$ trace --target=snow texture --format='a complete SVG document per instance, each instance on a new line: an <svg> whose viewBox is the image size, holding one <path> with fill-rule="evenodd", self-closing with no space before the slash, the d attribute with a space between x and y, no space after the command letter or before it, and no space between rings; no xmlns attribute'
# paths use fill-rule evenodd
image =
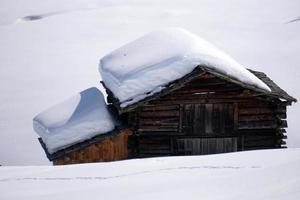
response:
<svg viewBox="0 0 300 200"><path fill-rule="evenodd" d="M199 65L202 65L245 83L259 88L265 90L270 91L269 87L245 68L230 57L205 40L181 28L167 28L150 33L132 42L127 44L100 59L99 70L105 84L114 94L120 100L121 107L125 107L142 99L147 96L152 95L154 91L158 92L167 84L175 80L180 78L189 73Z"/></svg>
<svg viewBox="0 0 300 200"><path fill-rule="evenodd" d="M300 149L281 149L279 150L264 150L200 156L164 157L145 159L136 159L114 162L60 166L48 166L8 167L0 167L0 200L48 200L63 199L80 200L85 199L89 200L96 199L115 200L123 199L138 200L170 199L175 200L187 199L192 200L241 200L300 200L300 178L299 174L300 164Z"/></svg>
<svg viewBox="0 0 300 200"><path fill-rule="evenodd" d="M115 125L115 121L112 115L106 105L102 94L98 89L93 87L83 91L71 98L61 103L56 105L37 115L33 120L33 127L34 129L42 139L46 146L49 153L53 153L59 150L91 138L94 136L108 132L114 129Z"/></svg>
<svg viewBox="0 0 300 200"><path fill-rule="evenodd" d="M32 128L32 118L42 110L73 95L86 88L99 85L99 73L97 73L99 58L127 43L151 31L169 27L182 27L206 39L233 57L239 62L251 69L264 72L282 88L294 97L300 97L299 79L300 75L299 65L300 61L300 22L285 23L299 16L300 0L267 0L262 4L262 0L250 0L246 1L228 0L221 1L215 0L166 0L162 1L154 0L47 0L40 1L34 0L0 0L0 7L0 112L0 151L1 165L51 165L37 139L37 135ZM289 126L287 143L288 147L300 147L299 121L300 107L299 103L288 108L288 120ZM104 92L103 88L98 88Z"/></svg>

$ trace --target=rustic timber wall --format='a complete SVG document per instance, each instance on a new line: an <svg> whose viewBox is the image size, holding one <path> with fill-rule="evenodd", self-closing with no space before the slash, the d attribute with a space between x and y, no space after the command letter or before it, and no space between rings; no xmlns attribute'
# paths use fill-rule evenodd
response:
<svg viewBox="0 0 300 200"><path fill-rule="evenodd" d="M66 155L55 160L53 162L54 165L79 164L80 163L100 162L107 161L113 161L125 159L129 158L131 153L134 153L128 147L128 137L132 135L132 129L123 129L120 133L115 136L111 138L106 138L97 143L89 145L88 147L78 150L72 152L67 154Z"/></svg>
<svg viewBox="0 0 300 200"><path fill-rule="evenodd" d="M286 104L277 99L271 99L219 78L207 73L207 74L197 77L182 88L172 92L158 99L150 101L147 105L141 106L137 108L128 114L128 123L135 128L138 152L139 157L190 154L208 154L212 152L223 152L270 148L279 148L286 143L282 140L286 138L284 127L287 127L286 116Z"/></svg>

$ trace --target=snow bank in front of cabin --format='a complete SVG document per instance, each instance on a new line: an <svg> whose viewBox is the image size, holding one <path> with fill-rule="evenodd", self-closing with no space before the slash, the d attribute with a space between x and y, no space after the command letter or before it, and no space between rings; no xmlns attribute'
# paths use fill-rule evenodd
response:
<svg viewBox="0 0 300 200"><path fill-rule="evenodd" d="M265 90L270 91L268 86L229 56L208 42L189 32L180 28L170 28L150 33L116 50L105 56L100 60L99 69L105 84L114 94L120 100L121 107L125 107L159 91L167 84L175 80L180 78L189 73L199 65L203 65L224 74L248 84Z"/></svg>
<svg viewBox="0 0 300 200"><path fill-rule="evenodd" d="M300 149L278 149L276 150L267 150L240 152L202 156L160 157L145 159L136 159L113 162L59 166L0 167L0 197L4 200L48 200L63 199L80 200L85 199L90 200L94 199L117 200L121 199L140 200L166 199L173 200L180 200L184 199L191 200L241 200L300 200L300 178L299 174L300 164Z"/></svg>
<svg viewBox="0 0 300 200"><path fill-rule="evenodd" d="M46 146L49 153L53 153L59 150L91 138L97 135L112 131L115 127L115 121L112 115L106 106L103 95L98 89L93 87L83 91L71 98L61 103L56 105L37 115L33 120L33 127L34 129L42 139Z"/></svg>

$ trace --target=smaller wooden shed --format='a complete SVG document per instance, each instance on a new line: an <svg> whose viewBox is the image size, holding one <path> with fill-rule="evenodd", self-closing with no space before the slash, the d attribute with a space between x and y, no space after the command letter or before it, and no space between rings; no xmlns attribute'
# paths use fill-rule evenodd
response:
<svg viewBox="0 0 300 200"><path fill-rule="evenodd" d="M76 144L51 154L48 152L46 146L41 138L38 139L44 149L48 159L53 162L54 165L58 165L75 164L82 163L103 162L121 160L130 158L136 153L128 146L128 139L133 133L132 129L123 127L123 128L118 127L114 130L110 132L103 134L97 136L85 141Z"/></svg>
<svg viewBox="0 0 300 200"><path fill-rule="evenodd" d="M96 88L90 88L83 91L69 99L50 108L41 113L34 118L33 123L34 129L40 136L39 140L49 160L56 165L107 161L120 160L130 158L132 153L128 145L128 139L133 134L133 130L125 124L124 124L113 106L107 106L104 100L102 93Z"/></svg>

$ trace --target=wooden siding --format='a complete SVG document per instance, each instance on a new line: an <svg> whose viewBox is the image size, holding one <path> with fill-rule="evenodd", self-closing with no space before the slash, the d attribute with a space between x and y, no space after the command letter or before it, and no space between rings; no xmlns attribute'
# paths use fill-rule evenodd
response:
<svg viewBox="0 0 300 200"><path fill-rule="evenodd" d="M100 141L98 143L92 144L85 148L78 150L72 152L68 154L53 161L53 165L60 165L73 164L84 163L97 162L110 161L126 159L130 157L134 150L129 148L128 147L128 139L133 133L131 129L123 129L119 134L112 138L107 138Z"/></svg>
<svg viewBox="0 0 300 200"><path fill-rule="evenodd" d="M178 155L202 155L220 153L233 152L237 151L237 138L233 137L228 137L230 138L198 138L178 139L177 142L177 151Z"/></svg>
<svg viewBox="0 0 300 200"><path fill-rule="evenodd" d="M219 104L183 104L182 107L183 108L181 113L182 117L182 131L189 135L198 135L205 136L223 134L231 134L233 130L233 124L234 126L233 117L233 104L226 103L222 104L218 103Z"/></svg>
<svg viewBox="0 0 300 200"><path fill-rule="evenodd" d="M191 143L200 144L201 142L220 144L225 141L224 137L233 138L231 148L227 150L216 150L216 152L222 151L247 150L253 149L276 148L283 147L285 138L284 129L287 125L286 119L286 104L277 99L270 99L256 92L251 91L235 84L219 78L207 73L207 74L196 77L190 82L183 87L157 99L151 101L146 105L141 106L128 113L129 124L135 128L135 134L137 142L138 156L143 157L162 155L178 155L180 151L178 145L178 141L195 141ZM210 153L214 150L206 150ZM219 140L216 138L224 138Z"/></svg>

